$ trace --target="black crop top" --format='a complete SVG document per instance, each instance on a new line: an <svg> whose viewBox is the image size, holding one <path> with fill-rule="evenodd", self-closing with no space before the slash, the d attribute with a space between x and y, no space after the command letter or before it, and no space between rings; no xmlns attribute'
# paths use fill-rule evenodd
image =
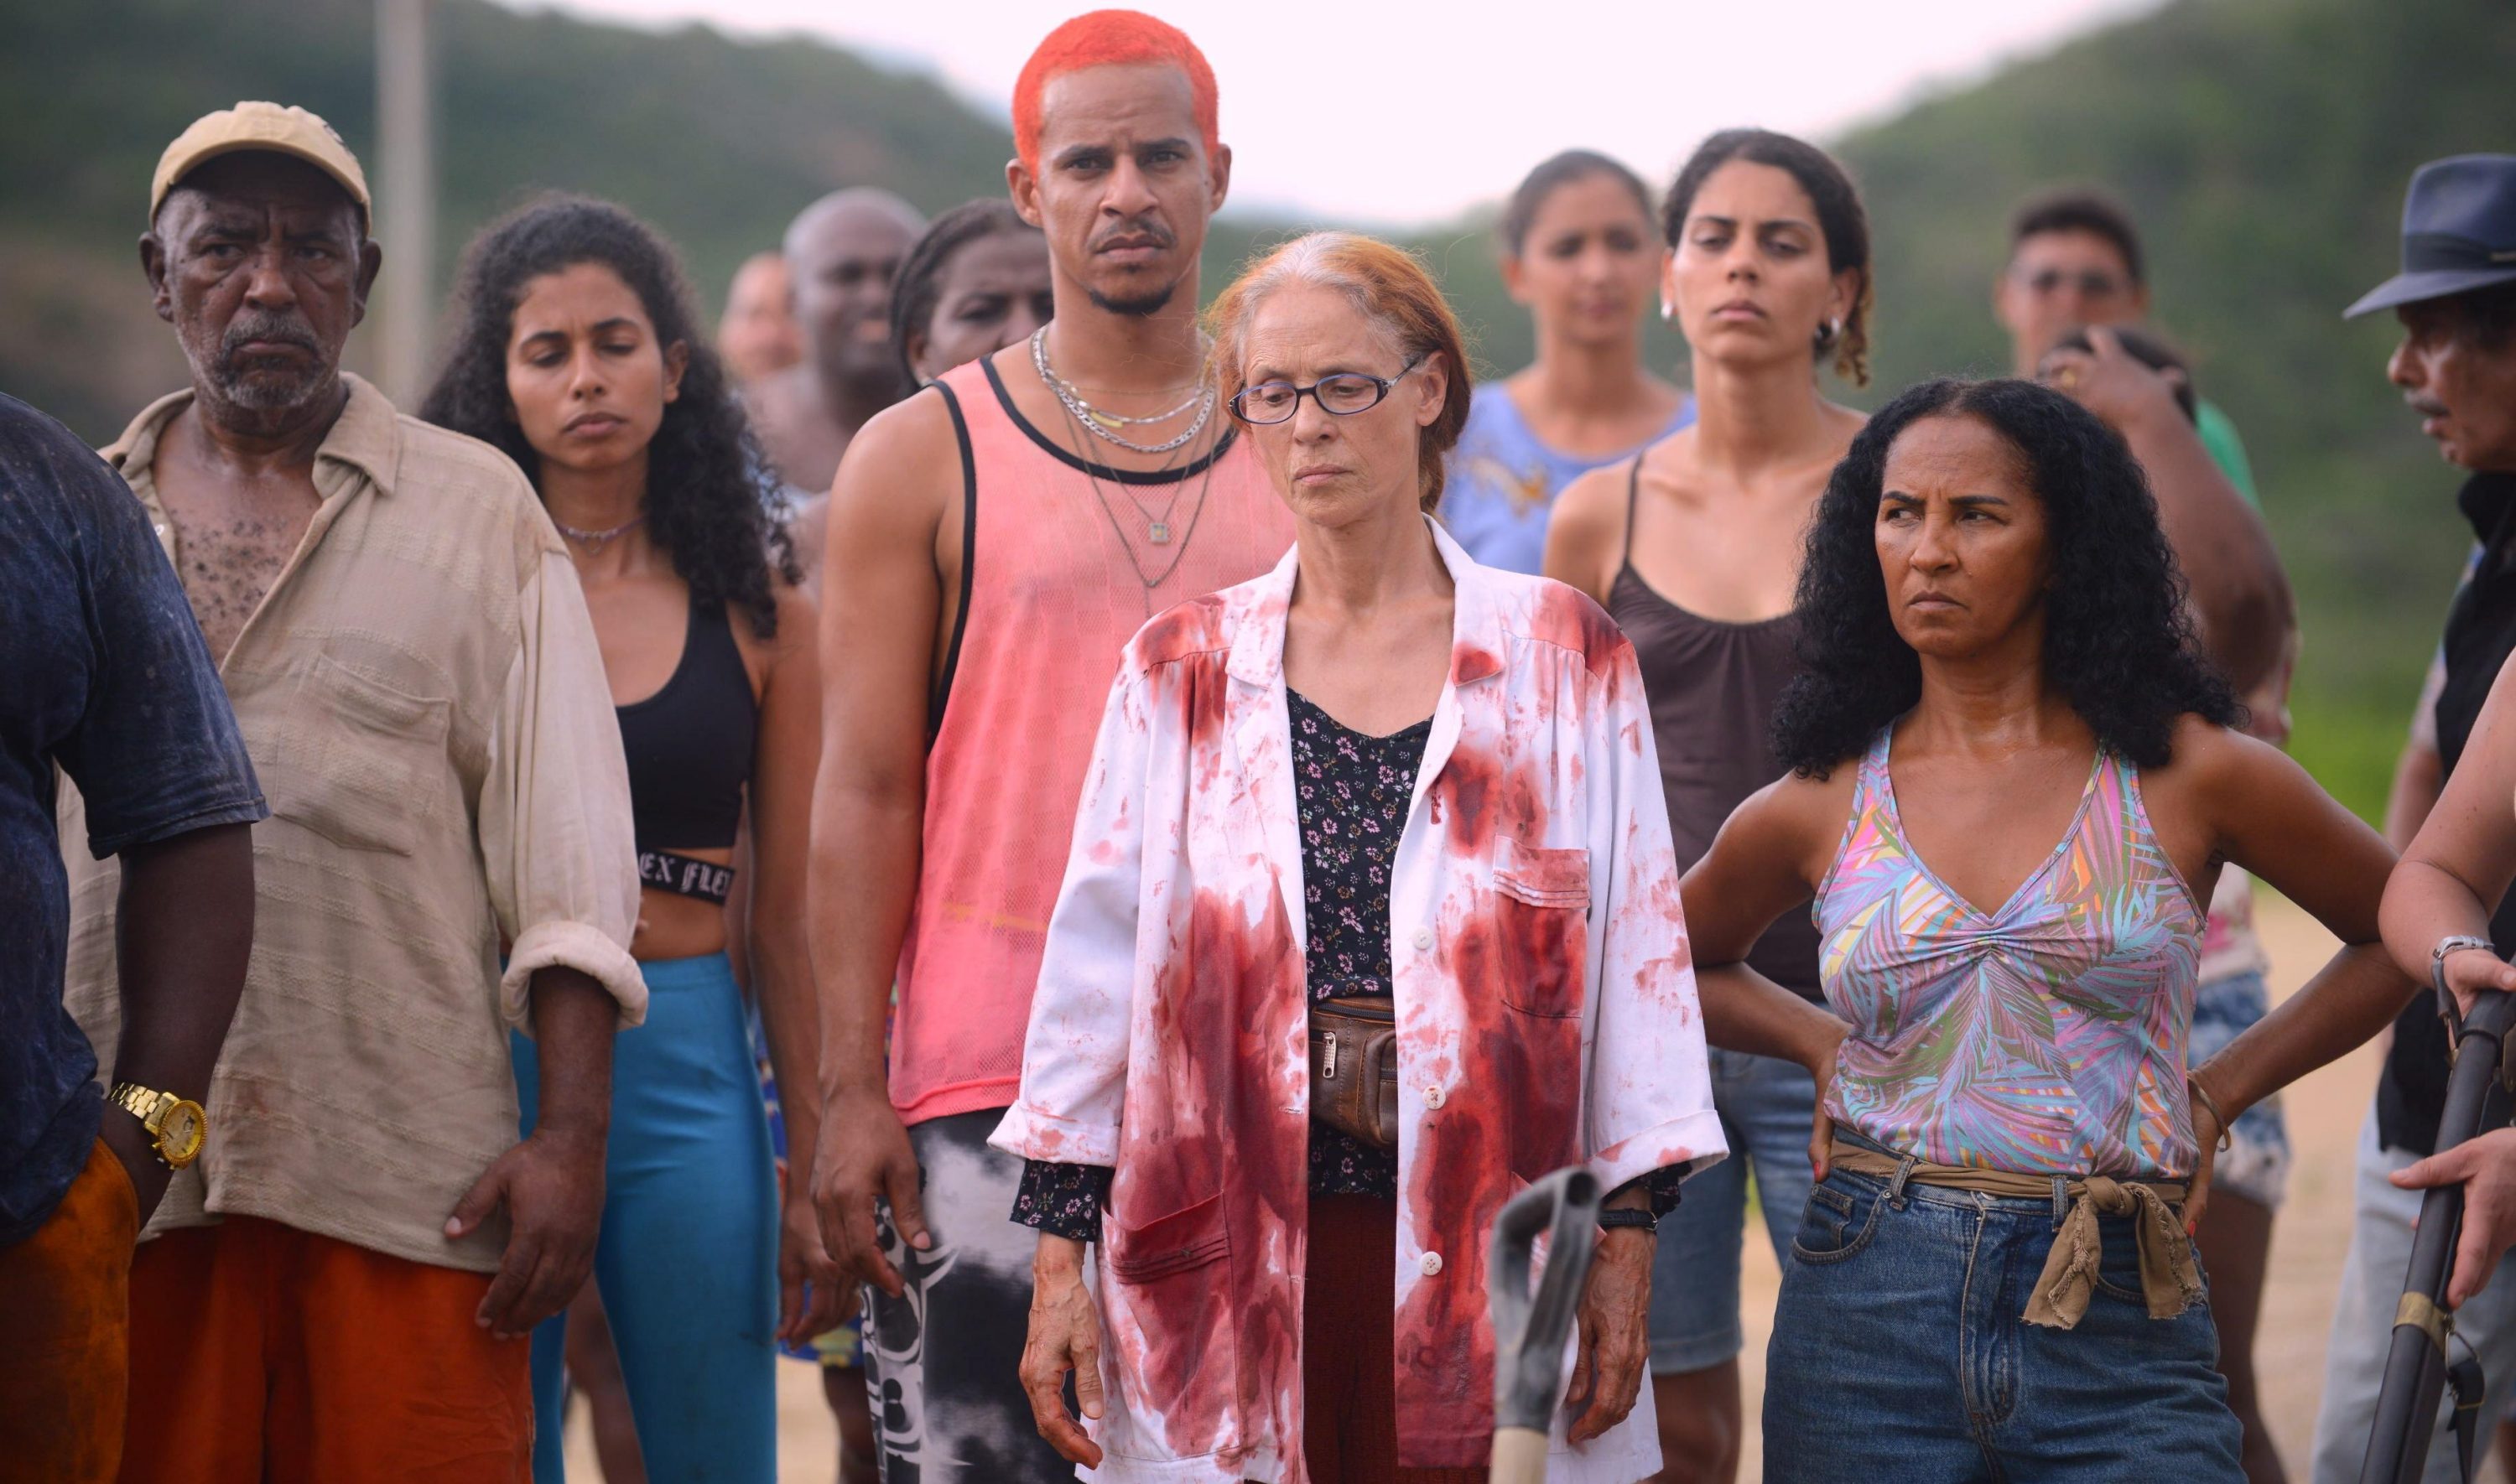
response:
<svg viewBox="0 0 2516 1484"><path fill-rule="evenodd" d="M757 743L757 702L726 611L721 605L707 610L693 598L681 661L662 688L644 700L615 709L631 786L633 818L643 885L722 902L732 875L731 869L674 857L676 851L732 847L735 841Z"/></svg>

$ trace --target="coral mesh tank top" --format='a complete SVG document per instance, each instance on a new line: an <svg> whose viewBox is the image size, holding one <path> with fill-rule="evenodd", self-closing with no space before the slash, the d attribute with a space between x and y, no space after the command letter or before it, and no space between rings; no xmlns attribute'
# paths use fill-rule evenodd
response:
<svg viewBox="0 0 2516 1484"><path fill-rule="evenodd" d="M1293 541L1290 517L1243 438L1230 437L1209 456L1172 472L1138 473L1090 464L1019 414L988 357L940 378L963 446L965 532L962 604L927 767L920 883L900 964L889 1087L907 1123L1009 1105L1018 1092L1023 1036L1091 749L1122 647L1153 613L1272 570ZM1151 543L1148 528L1158 518L1170 528L1171 544ZM1178 563L1149 591L1144 577L1161 573L1176 553Z"/></svg>

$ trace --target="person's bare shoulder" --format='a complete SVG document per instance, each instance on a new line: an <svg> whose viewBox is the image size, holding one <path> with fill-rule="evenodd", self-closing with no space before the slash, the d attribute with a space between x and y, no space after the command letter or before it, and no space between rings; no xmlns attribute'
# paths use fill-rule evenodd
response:
<svg viewBox="0 0 2516 1484"><path fill-rule="evenodd" d="M2280 757L2279 751L2242 732L2188 712L2177 719L2170 737L2170 756L2167 768L2202 787L2231 782L2239 772L2260 764L2266 757Z"/></svg>
<svg viewBox="0 0 2516 1484"><path fill-rule="evenodd" d="M801 586L787 583L781 577L774 580L776 632L774 645L782 653L811 645L818 617L817 604Z"/></svg>
<svg viewBox="0 0 2516 1484"><path fill-rule="evenodd" d="M1853 805L1858 770L1857 760L1847 760L1822 779L1791 771L1747 797L1721 831L1755 856L1792 861L1812 887L1822 881L1840 845Z"/></svg>
<svg viewBox="0 0 2516 1484"><path fill-rule="evenodd" d="M827 519L832 526L868 519L922 523L930 535L948 500L962 488L960 455L951 416L940 392L929 387L874 416L858 433L843 457L831 491Z"/></svg>
<svg viewBox="0 0 2516 1484"><path fill-rule="evenodd" d="M2214 832L2261 808L2288 806L2281 803L2303 771L2280 749L2243 732L2187 713L2178 719L2170 736L2168 761L2163 766L2141 770L2141 788L2154 820L2186 815L2207 823Z"/></svg>
<svg viewBox="0 0 2516 1484"><path fill-rule="evenodd" d="M1621 463L1586 472L1568 483L1557 497L1549 517L1543 564L1543 574L1579 589L1594 599L1604 599L1612 564L1610 555L1617 550L1623 517L1623 490L1631 466Z"/></svg>

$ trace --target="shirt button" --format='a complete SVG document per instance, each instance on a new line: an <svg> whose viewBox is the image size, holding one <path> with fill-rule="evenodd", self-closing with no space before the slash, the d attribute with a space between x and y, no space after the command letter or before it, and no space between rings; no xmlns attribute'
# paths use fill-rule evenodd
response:
<svg viewBox="0 0 2516 1484"><path fill-rule="evenodd" d="M1440 1084L1426 1086L1423 1095L1424 1104L1430 1109L1440 1110L1446 1102L1446 1092Z"/></svg>
<svg viewBox="0 0 2516 1484"><path fill-rule="evenodd" d="M1419 1270L1425 1277L1439 1276L1444 1266L1443 1260L1438 1253L1425 1252L1419 1259Z"/></svg>
<svg viewBox="0 0 2516 1484"><path fill-rule="evenodd" d="M1430 950L1433 945L1433 934L1429 929L1419 928L1413 933L1411 940L1414 947L1420 951Z"/></svg>

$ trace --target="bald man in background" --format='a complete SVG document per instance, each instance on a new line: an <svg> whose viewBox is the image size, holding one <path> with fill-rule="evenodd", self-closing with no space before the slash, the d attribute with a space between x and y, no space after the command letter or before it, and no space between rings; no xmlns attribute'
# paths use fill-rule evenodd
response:
<svg viewBox="0 0 2516 1484"><path fill-rule="evenodd" d="M926 225L917 211L889 190L860 186L834 192L809 205L787 229L782 252L791 277L793 313L804 340L803 361L754 385L748 392L749 414L768 460L798 498L792 528L798 556L807 564L807 588L817 591L825 516L824 502L842 455L860 427L912 391L890 338L889 296L899 266Z"/></svg>

